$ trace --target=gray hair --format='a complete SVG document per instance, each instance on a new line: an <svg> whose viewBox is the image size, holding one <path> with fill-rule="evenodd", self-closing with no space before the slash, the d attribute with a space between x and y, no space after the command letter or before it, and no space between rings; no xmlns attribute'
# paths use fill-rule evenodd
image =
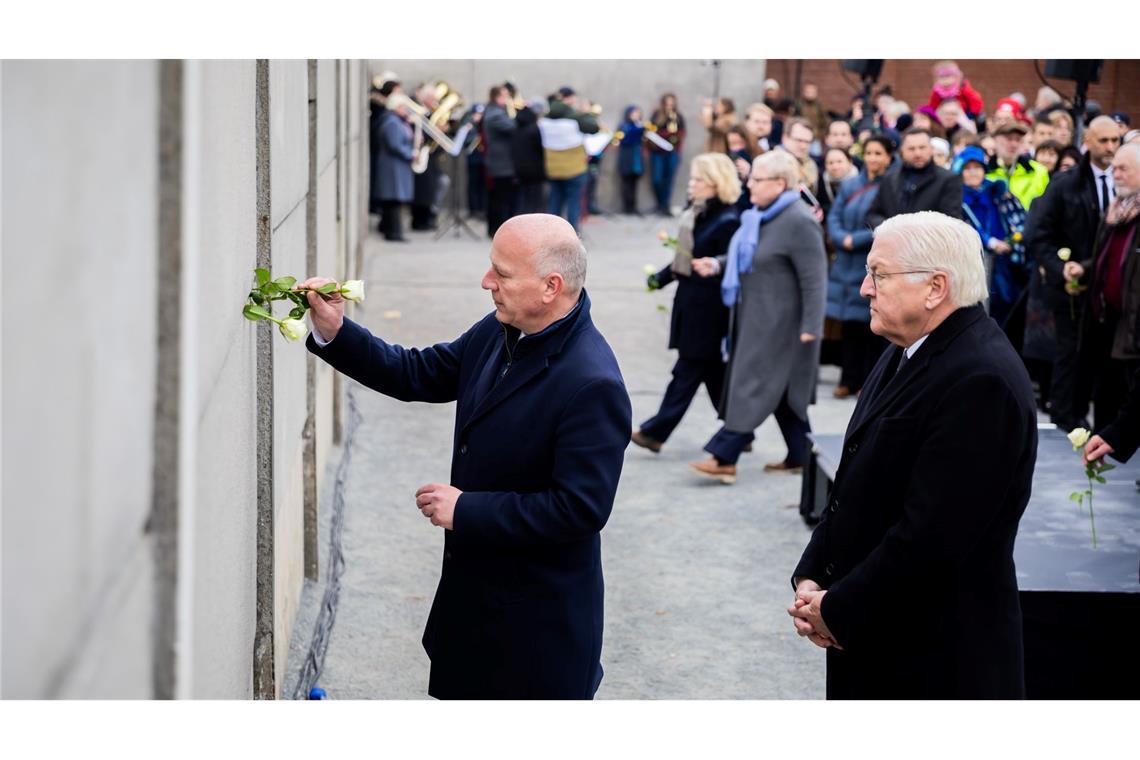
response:
<svg viewBox="0 0 1140 760"><path fill-rule="evenodd" d="M930 270L944 272L948 276L951 302L958 307L971 306L982 302L989 296L981 240L977 231L967 223L938 212L924 211L891 217L878 226L873 234L876 240L889 236L899 240L897 266L904 270ZM908 275L911 280L919 280L922 275Z"/></svg>
<svg viewBox="0 0 1140 760"><path fill-rule="evenodd" d="M785 150L772 150L757 157L753 162L753 169L760 168L770 173L773 179L784 179L787 190L793 190L799 185L800 177L800 163L793 155Z"/></svg>
<svg viewBox="0 0 1140 760"><path fill-rule="evenodd" d="M538 250L535 255L535 269L538 277L543 278L556 272L562 276L567 295L575 295L580 292L585 282L587 263L585 246L577 239L556 242Z"/></svg>

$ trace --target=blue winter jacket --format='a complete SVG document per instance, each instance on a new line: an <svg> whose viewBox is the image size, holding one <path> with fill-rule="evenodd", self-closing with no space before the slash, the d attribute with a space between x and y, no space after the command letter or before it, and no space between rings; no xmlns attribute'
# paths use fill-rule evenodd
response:
<svg viewBox="0 0 1140 760"><path fill-rule="evenodd" d="M842 321L870 322L869 302L859 292L866 273L866 261L873 239L873 233L865 221L866 214L878 192L881 177L869 183L865 167L855 176L844 180L827 216L828 233L836 248L836 258L829 272L826 317ZM842 247L843 240L849 235L853 237L853 248L849 251Z"/></svg>

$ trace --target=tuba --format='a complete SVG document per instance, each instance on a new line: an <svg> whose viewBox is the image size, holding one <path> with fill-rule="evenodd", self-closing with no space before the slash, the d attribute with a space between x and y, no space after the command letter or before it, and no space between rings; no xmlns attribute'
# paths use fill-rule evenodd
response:
<svg viewBox="0 0 1140 760"><path fill-rule="evenodd" d="M394 107L398 104L403 104L408 107L412 118L412 125L418 135L425 135L435 143L449 153L454 153L454 143L439 127L432 123L424 107L404 95L400 94L397 99L389 98L389 106ZM413 159L412 166L413 172L419 174L426 170L429 158L431 146L424 145Z"/></svg>

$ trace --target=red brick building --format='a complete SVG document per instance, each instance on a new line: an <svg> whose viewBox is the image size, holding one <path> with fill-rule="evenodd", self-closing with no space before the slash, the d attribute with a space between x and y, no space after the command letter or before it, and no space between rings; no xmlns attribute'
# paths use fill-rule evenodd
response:
<svg viewBox="0 0 1140 760"><path fill-rule="evenodd" d="M797 65L800 64L800 81L817 83L824 108L844 113L848 108L851 98L861 87L858 75L842 71L840 59L767 59L765 74L781 83L781 97L794 97ZM1015 91L1023 92L1031 108L1041 83L1035 70L1033 59L1004 60L994 59L955 59L969 81L983 95L987 114L992 114L996 101ZM1099 84L1090 85L1088 98L1099 102L1104 113L1123 111L1129 113L1136 127L1140 121L1140 60L1105 60ZM886 59L877 86L891 85L894 96L908 103L913 111L928 100L933 80L932 68L939 59ZM1060 80L1048 80L1063 96L1070 97L1075 93L1076 83ZM1037 63L1043 73L1046 64L1040 58Z"/></svg>

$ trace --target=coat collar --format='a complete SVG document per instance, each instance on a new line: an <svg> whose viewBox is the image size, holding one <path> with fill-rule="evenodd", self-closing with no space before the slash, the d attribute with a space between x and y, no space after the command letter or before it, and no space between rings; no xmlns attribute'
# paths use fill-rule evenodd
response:
<svg viewBox="0 0 1140 760"><path fill-rule="evenodd" d="M944 351L962 332L987 316L981 304L958 309L948 316L929 336L920 348L895 377L894 373L902 348L895 346L889 361L880 363L864 385L865 390L849 424L846 438L851 438L884 412L893 400L923 372L933 359Z"/></svg>
<svg viewBox="0 0 1140 760"><path fill-rule="evenodd" d="M537 376L546 371L551 358L562 352L570 338L591 326L590 300L584 288L579 302L569 314L540 332L520 339L518 329L506 325L503 329L503 342L495 341L495 350L488 355L485 365L481 370L480 377L486 372L498 372L508 365L500 365L496 358L499 352L511 348L508 353L510 366L505 376L496 383L492 381L491 390L481 399L467 419L462 422L461 429L465 430Z"/></svg>

